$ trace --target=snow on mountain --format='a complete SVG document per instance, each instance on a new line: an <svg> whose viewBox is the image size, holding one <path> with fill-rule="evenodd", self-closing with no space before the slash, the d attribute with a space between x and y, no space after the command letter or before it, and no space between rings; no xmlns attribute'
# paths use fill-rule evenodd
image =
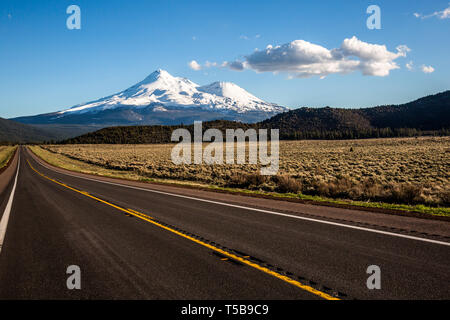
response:
<svg viewBox="0 0 450 320"><path fill-rule="evenodd" d="M253 111L274 112L276 113L286 111L287 109L272 103L268 103L256 97L233 83L227 82L217 82L204 86L200 86L193 82L185 78L171 76L167 71L159 69L137 84L119 93L94 101L83 104L77 105L69 109L58 112L61 115L78 113L95 112L123 107L147 107L150 105L155 105L158 111L164 112L166 107L200 107L207 110L209 109L219 111L233 111L239 113L243 113Z"/></svg>
<svg viewBox="0 0 450 320"><path fill-rule="evenodd" d="M250 104L255 103L262 104L266 103L262 100L249 93L235 84L230 82L215 82L211 84L197 88L197 90L224 98L228 98L243 103Z"/></svg>

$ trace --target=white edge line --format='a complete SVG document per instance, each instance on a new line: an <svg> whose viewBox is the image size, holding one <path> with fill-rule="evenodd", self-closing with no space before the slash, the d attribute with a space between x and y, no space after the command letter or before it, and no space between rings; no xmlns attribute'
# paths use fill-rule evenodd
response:
<svg viewBox="0 0 450 320"><path fill-rule="evenodd" d="M435 240L389 232L380 230L361 227L328 221L317 219L304 217L288 214L267 210L248 207L210 200L193 197L155 190L132 186L89 178L75 175L63 172L57 171L38 160L39 164L51 171L65 175L86 180L134 189L182 198L194 200L231 207L264 213L286 217L314 222L331 225L364 231L387 235L414 240L438 244L446 246L450 246L449 242Z"/></svg>
<svg viewBox="0 0 450 320"><path fill-rule="evenodd" d="M15 192L16 187L18 178L20 163L20 150L18 150L19 154L19 156L17 164L17 170L16 172L14 184L12 189L6 206L2 217L0 223L0 253L1 253L3 245L7 227L11 210Z"/></svg>

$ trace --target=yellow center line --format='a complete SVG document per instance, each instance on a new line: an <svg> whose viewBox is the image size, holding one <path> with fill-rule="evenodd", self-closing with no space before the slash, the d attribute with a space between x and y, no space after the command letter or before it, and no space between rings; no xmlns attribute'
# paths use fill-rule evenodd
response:
<svg viewBox="0 0 450 320"><path fill-rule="evenodd" d="M144 216L150 219L154 219L150 216L146 215L142 213L129 208L127 208L128 211L132 211L131 212L136 214L137 215Z"/></svg>
<svg viewBox="0 0 450 320"><path fill-rule="evenodd" d="M126 209L91 195L87 192L71 187L63 183L53 179L45 175L34 168L27 158L27 162L31 169L41 176L57 184L76 192L112 207L143 220L170 232L217 252L227 257L238 261L246 265L256 269L272 276L322 298L329 300L340 300L340 299L306 285L300 282L263 266L261 266L245 258L250 256L241 257L226 251L207 243L182 233L172 228L163 225L147 215L131 209Z"/></svg>

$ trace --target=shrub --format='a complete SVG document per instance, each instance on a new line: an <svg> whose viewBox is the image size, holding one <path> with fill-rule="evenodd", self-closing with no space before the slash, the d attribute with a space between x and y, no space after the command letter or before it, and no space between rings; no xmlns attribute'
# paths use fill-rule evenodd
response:
<svg viewBox="0 0 450 320"><path fill-rule="evenodd" d="M405 184L398 185L394 185L391 190L392 201L398 203L405 203L409 204L422 202L422 196L423 188L421 185Z"/></svg>
<svg viewBox="0 0 450 320"><path fill-rule="evenodd" d="M447 190L441 193L443 194L440 195L440 199L443 205L448 206L450 206L450 190Z"/></svg>
<svg viewBox="0 0 450 320"><path fill-rule="evenodd" d="M302 183L298 180L294 178L287 175L282 175L280 176L275 176L273 180L276 184L276 191L282 193L297 193L301 191L302 191Z"/></svg>
<svg viewBox="0 0 450 320"><path fill-rule="evenodd" d="M256 187L260 186L266 183L268 180L267 176L265 176L257 174L244 174L234 173L230 178L226 186L240 188L247 188L252 187L250 186Z"/></svg>

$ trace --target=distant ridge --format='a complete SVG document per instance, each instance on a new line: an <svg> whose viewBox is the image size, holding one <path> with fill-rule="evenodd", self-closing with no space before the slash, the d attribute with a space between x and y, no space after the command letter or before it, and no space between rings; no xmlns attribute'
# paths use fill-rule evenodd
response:
<svg viewBox="0 0 450 320"><path fill-rule="evenodd" d="M212 121L203 123L203 129L216 128L221 130L237 128L241 128L245 130L249 128L280 128L280 139L340 139L413 136L429 134L436 135L450 135L450 90L437 94L428 96L402 105L393 105L356 109L332 108L328 107L322 108L300 108L276 115L269 119L257 123L251 124L229 121ZM171 131L182 126L192 132L192 125L178 126L131 126L106 128L71 139L63 141L63 143L134 143L166 143L170 142Z"/></svg>
<svg viewBox="0 0 450 320"><path fill-rule="evenodd" d="M51 140L57 140L58 136L45 130L43 130L27 125L19 123L6 119L0 118L0 143L20 143L41 142Z"/></svg>

